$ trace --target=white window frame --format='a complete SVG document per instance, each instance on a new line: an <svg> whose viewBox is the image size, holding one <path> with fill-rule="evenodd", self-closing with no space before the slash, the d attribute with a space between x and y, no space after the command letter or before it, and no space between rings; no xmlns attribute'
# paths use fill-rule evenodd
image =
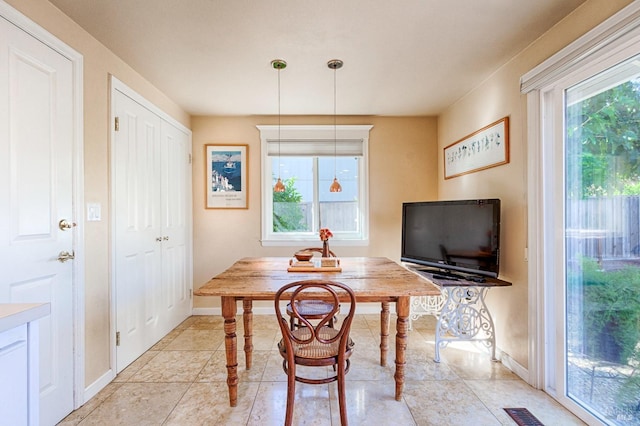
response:
<svg viewBox="0 0 640 426"><path fill-rule="evenodd" d="M529 353L529 383L533 386L543 389L571 411L589 424L600 421L566 396L566 373L564 363L557 354L564 354L564 286L557 283L564 283L564 191L558 191L558 187L564 188L564 89L601 71L634 54L640 41L640 2L634 2L521 77L521 92L527 95L528 127L528 211Z"/></svg>
<svg viewBox="0 0 640 426"><path fill-rule="evenodd" d="M261 141L261 160L262 174L261 197L261 211L262 221L261 242L263 246L285 246L304 243L311 244L318 243L318 237L315 233L286 233L285 235L273 232L273 199L272 176L274 175L268 153L268 144L277 141L281 141L283 153L285 144L303 143L310 144L332 142L337 144L335 148L339 155L344 148L358 144L362 145L362 153L361 168L358 173L359 208L361 225L359 234L340 235L336 232L331 245L344 246L364 246L369 244L369 227L368 178L369 174L368 157L369 133L372 125L296 125L279 126L275 125L258 125Z"/></svg>

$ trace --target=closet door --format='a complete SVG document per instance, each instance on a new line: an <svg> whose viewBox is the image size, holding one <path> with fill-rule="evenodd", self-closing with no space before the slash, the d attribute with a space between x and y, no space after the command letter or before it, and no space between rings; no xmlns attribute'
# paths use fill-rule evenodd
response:
<svg viewBox="0 0 640 426"><path fill-rule="evenodd" d="M113 208L115 232L114 251L114 268L116 315L116 367L119 372L155 343L162 335L164 328L159 314L162 294L162 282L161 267L162 263L161 176L161 121L159 117L124 94L116 91L114 99L118 124L112 148L112 156L114 177Z"/></svg>
<svg viewBox="0 0 640 426"><path fill-rule="evenodd" d="M161 188L162 210L161 214L162 238L162 289L160 305L161 314L164 325L161 338L191 314L191 262L191 243L188 237L191 233L191 154L190 136L163 120L161 126L161 151L162 161L161 165L162 173Z"/></svg>
<svg viewBox="0 0 640 426"><path fill-rule="evenodd" d="M188 131L172 124L152 105L115 79L112 94L114 121L118 123L113 135L112 160L113 179L114 267L114 282L116 321L116 370L118 373L162 338L191 314L192 259L191 246L191 139Z"/></svg>

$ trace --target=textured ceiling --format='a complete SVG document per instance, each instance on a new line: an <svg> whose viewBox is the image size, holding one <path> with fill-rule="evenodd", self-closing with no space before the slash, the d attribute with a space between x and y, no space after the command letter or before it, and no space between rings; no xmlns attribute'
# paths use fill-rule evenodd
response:
<svg viewBox="0 0 640 426"><path fill-rule="evenodd" d="M326 65L328 60L338 58L344 60L344 67L336 72L337 92L336 108L339 115L436 115L477 85L578 6L585 0L402 0L69 0L49 0L192 115L232 115L277 114L277 71L270 67L270 61L279 57L289 64L281 73L281 114L333 114L333 72Z"/></svg>

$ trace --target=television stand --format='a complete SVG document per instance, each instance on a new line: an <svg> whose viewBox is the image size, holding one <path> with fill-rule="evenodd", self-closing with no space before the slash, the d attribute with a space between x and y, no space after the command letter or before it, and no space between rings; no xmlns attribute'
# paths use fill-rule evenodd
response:
<svg viewBox="0 0 640 426"><path fill-rule="evenodd" d="M447 270L439 269L441 270L435 270L431 272L433 277L437 279L441 279L448 280L446 279L455 280L465 279L465 277Z"/></svg>
<svg viewBox="0 0 640 426"><path fill-rule="evenodd" d="M464 280L482 283L486 281L486 279L484 276L473 274L459 274L446 269L436 268L415 268L419 271L425 272L432 275L433 278L443 280Z"/></svg>
<svg viewBox="0 0 640 426"><path fill-rule="evenodd" d="M465 279L466 278L459 275L451 273L435 273L431 276L435 279L448 280L452 280L456 281L458 280Z"/></svg>
<svg viewBox="0 0 640 426"><path fill-rule="evenodd" d="M502 280L491 278L484 279L480 282L470 277L452 278L448 276L439 277L440 271L408 267L411 270L439 287L441 291L441 296L420 296L411 298L409 324L411 329L411 321L418 319L421 315L434 315L437 319L435 334L435 362L440 362L440 349L446 347L451 341L480 341L491 350L491 359L495 362L495 328L490 312L485 302L485 296L489 289L495 287L509 286L512 284Z"/></svg>

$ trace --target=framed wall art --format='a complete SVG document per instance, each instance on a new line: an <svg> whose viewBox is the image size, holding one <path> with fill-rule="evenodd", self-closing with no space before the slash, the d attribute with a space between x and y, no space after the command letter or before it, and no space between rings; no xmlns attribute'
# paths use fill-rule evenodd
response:
<svg viewBox="0 0 640 426"><path fill-rule="evenodd" d="M206 174L205 179L206 209L224 208L229 209L248 209L248 145L225 144L206 144L205 149L205 168Z"/></svg>
<svg viewBox="0 0 640 426"><path fill-rule="evenodd" d="M493 123L492 123L444 148L444 177L447 179L466 174L509 163L509 117L505 117Z"/></svg>

